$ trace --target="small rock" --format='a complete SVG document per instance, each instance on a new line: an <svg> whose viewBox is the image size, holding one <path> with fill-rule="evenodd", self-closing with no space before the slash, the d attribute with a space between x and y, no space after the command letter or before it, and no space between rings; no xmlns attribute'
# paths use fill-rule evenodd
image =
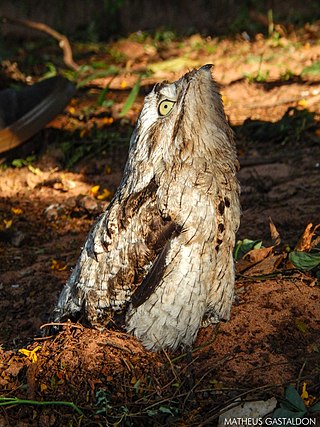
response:
<svg viewBox="0 0 320 427"><path fill-rule="evenodd" d="M262 400L253 402L245 402L241 403L237 406L234 406L219 416L218 427L223 427L227 425L257 425L257 420L261 419L268 414L271 414L277 405L277 401L274 397L265 401ZM232 419L241 419L242 424L232 424Z"/></svg>
<svg viewBox="0 0 320 427"><path fill-rule="evenodd" d="M65 213L65 209L64 205L60 204L50 204L44 211L44 213L47 219L51 221L56 219L60 216L61 216Z"/></svg>
<svg viewBox="0 0 320 427"><path fill-rule="evenodd" d="M80 208L84 209L89 212L94 212L99 210L99 205L97 201L93 198L89 196L80 196L77 201Z"/></svg>

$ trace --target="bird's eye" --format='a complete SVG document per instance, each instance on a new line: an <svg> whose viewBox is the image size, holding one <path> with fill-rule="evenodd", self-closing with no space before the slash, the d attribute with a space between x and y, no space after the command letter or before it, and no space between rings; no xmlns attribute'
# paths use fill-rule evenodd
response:
<svg viewBox="0 0 320 427"><path fill-rule="evenodd" d="M158 112L160 116L164 116L168 115L171 111L175 103L176 102L168 100L164 100L159 104L158 108Z"/></svg>

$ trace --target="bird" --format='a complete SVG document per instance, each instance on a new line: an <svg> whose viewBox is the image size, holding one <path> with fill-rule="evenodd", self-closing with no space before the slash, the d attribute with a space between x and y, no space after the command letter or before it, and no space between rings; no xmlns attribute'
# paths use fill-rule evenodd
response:
<svg viewBox="0 0 320 427"><path fill-rule="evenodd" d="M212 65L208 64L188 72L177 81L157 83L146 97L130 141L128 157L121 182L110 203L91 229L74 270L61 292L52 316L54 323L81 317L93 327L104 328L116 325L138 338L148 350L176 349L190 347L194 342L200 327L229 319L234 296L235 277L233 251L240 220L239 184L237 177L239 166L234 135L225 114L219 88L212 75Z"/></svg>

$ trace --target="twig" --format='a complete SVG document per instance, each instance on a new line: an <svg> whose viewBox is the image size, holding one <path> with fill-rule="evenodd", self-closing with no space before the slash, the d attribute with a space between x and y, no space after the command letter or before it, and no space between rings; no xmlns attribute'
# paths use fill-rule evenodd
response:
<svg viewBox="0 0 320 427"><path fill-rule="evenodd" d="M134 354L134 352L130 349L126 347L120 345L116 343L111 341L112 340L105 340L104 342L100 341L97 342L97 344L108 346L110 346L116 349L126 352L130 354Z"/></svg>
<svg viewBox="0 0 320 427"><path fill-rule="evenodd" d="M54 335L49 335L51 336L39 337L34 337L34 341L43 341L48 340L54 337Z"/></svg>
<svg viewBox="0 0 320 427"><path fill-rule="evenodd" d="M162 350L165 355L165 357L166 357L171 368L171 370L175 379L178 384L180 383L180 380L177 375L175 371L175 369L173 363L165 349L162 349Z"/></svg>
<svg viewBox="0 0 320 427"><path fill-rule="evenodd" d="M192 354L214 343L217 338L219 331L219 323L218 325L217 323L215 332L216 334L213 339L200 345L200 346L195 347L192 351ZM185 358L187 356L187 352L186 352L172 359L170 359L170 364L173 363L175 363L181 359Z"/></svg>
<svg viewBox="0 0 320 427"><path fill-rule="evenodd" d="M49 326L67 326L80 329L83 329L83 327L84 326L75 324L68 322L61 322L63 323L57 322L50 322L52 323L47 323L40 326L40 329L42 329Z"/></svg>
<svg viewBox="0 0 320 427"><path fill-rule="evenodd" d="M55 39L59 42L59 46L63 51L63 59L66 66L75 71L78 71L80 67L77 63L74 62L73 57L71 46L67 37L64 35L58 32L49 26L41 22L38 22L27 20L18 19L5 16L2 16L0 19L2 23L9 23L14 25L18 25L33 29L47 34Z"/></svg>
<svg viewBox="0 0 320 427"><path fill-rule="evenodd" d="M209 374L215 369L216 369L216 366L214 366L206 371L199 380L193 386L188 392L184 400L183 404L183 408L184 408L190 396L194 393L196 388L198 387L205 377Z"/></svg>
<svg viewBox="0 0 320 427"><path fill-rule="evenodd" d="M306 360L305 360L302 365L298 375L297 384L297 389L301 388L300 387L300 385L302 374L306 365Z"/></svg>
<svg viewBox="0 0 320 427"><path fill-rule="evenodd" d="M12 398L0 397L0 406L8 406L25 404L30 405L37 405L42 406L51 405L66 406L70 407L75 410L78 414L83 415L84 415L82 411L72 402L64 401L39 401L23 399L16 398L16 397Z"/></svg>

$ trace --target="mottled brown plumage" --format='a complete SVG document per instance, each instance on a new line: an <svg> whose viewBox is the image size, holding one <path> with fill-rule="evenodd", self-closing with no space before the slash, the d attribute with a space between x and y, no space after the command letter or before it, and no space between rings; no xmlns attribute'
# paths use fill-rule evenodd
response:
<svg viewBox="0 0 320 427"><path fill-rule="evenodd" d="M239 187L236 177L238 165L232 133L227 123L218 89L211 76L211 66L207 65L197 70L191 71L173 84L164 83L156 85L146 99L131 140L128 160L122 181L111 203L93 227L73 273L61 294L54 313L54 320L58 321L75 316L80 312L93 324L108 325L109 321L120 322L125 329L139 338L147 348L156 350L164 347L176 348L180 345L191 345L201 324L229 318L233 298L234 278L233 249L240 216L239 197Z"/></svg>

